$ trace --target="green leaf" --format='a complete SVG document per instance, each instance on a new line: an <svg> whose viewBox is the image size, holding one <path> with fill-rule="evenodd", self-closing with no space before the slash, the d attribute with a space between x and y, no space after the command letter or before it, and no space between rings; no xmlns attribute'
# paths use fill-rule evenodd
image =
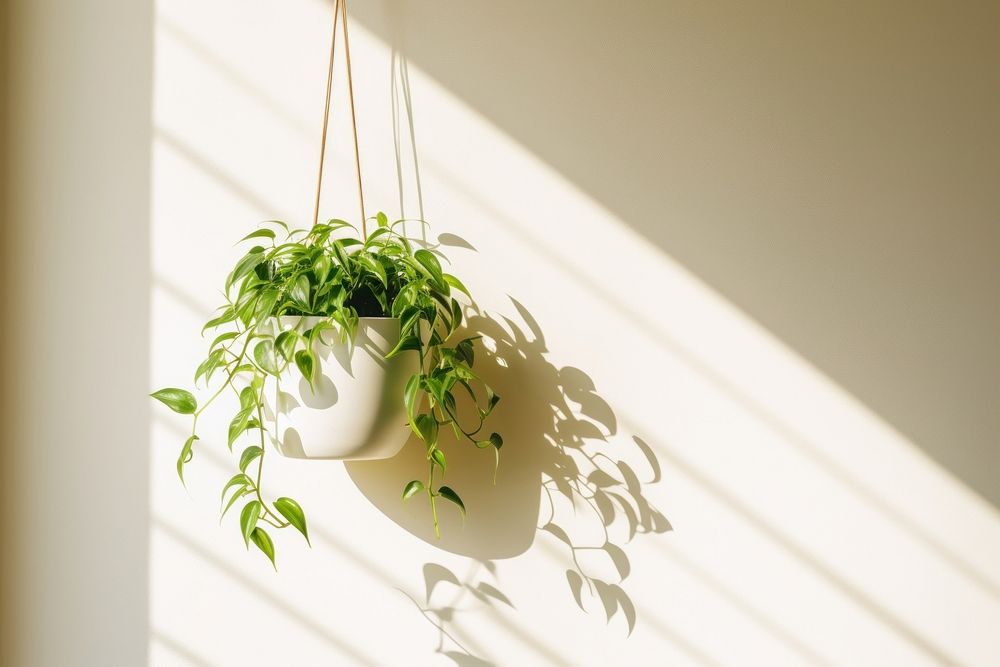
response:
<svg viewBox="0 0 1000 667"><path fill-rule="evenodd" d="M218 346L219 344L238 337L240 333L236 331L229 331L221 334L214 339L209 349L211 350Z"/></svg>
<svg viewBox="0 0 1000 667"><path fill-rule="evenodd" d="M272 224L280 226L286 233L289 233L289 226L285 222L278 220L268 220L261 223L262 224Z"/></svg>
<svg viewBox="0 0 1000 667"><path fill-rule="evenodd" d="M239 321L243 323L244 327L248 328L255 311L258 301L253 291L249 291L247 296L238 301L236 311Z"/></svg>
<svg viewBox="0 0 1000 667"><path fill-rule="evenodd" d="M365 248L372 246L380 238L384 236L390 235L393 233L389 227L379 227L367 236L368 237L364 244ZM388 241L385 242L383 242L383 247L380 251L380 254L385 255L385 245Z"/></svg>
<svg viewBox="0 0 1000 667"><path fill-rule="evenodd" d="M430 455L432 460L432 461L440 467L443 473L445 473L447 469L447 465L446 461L445 456L442 450L436 448L431 451Z"/></svg>
<svg viewBox="0 0 1000 667"><path fill-rule="evenodd" d="M443 275L440 263L436 256L428 250L421 249L414 252L414 257L419 264L434 281L439 285L446 284Z"/></svg>
<svg viewBox="0 0 1000 667"><path fill-rule="evenodd" d="M193 414L197 408L197 402L194 396L189 392L185 390L176 388L164 388L149 395L160 401L176 412L182 414Z"/></svg>
<svg viewBox="0 0 1000 667"><path fill-rule="evenodd" d="M227 279L225 284L225 288L227 293L231 286L243 277L255 269L264 259L264 248L256 246L247 253L237 264Z"/></svg>
<svg viewBox="0 0 1000 667"><path fill-rule="evenodd" d="M278 335L275 341L275 347L281 355L286 361L291 361L293 357L295 348L299 337L298 332L291 330L287 330Z"/></svg>
<svg viewBox="0 0 1000 667"><path fill-rule="evenodd" d="M334 230L346 227L349 227L353 229L357 232L357 228L353 225L341 219L329 219L325 224Z"/></svg>
<svg viewBox="0 0 1000 667"><path fill-rule="evenodd" d="M266 289L259 296L254 309L254 313L257 319L262 322L271 316L278 299L279 293L277 289Z"/></svg>
<svg viewBox="0 0 1000 667"><path fill-rule="evenodd" d="M234 504L241 498L253 492L253 489L248 487L239 487L232 495L228 502L222 510L220 516L220 524L225 515Z"/></svg>
<svg viewBox="0 0 1000 667"><path fill-rule="evenodd" d="M245 362L232 371L234 375L241 373L248 373L254 375L258 375L257 369L253 365Z"/></svg>
<svg viewBox="0 0 1000 667"><path fill-rule="evenodd" d="M326 254L321 254L315 261L313 265L313 270L317 280L317 284L322 285L326 282L332 268L332 262Z"/></svg>
<svg viewBox="0 0 1000 667"><path fill-rule="evenodd" d="M259 280L270 283L273 280L277 266L273 260L265 260L256 266L253 272ZM246 286L246 281L243 286Z"/></svg>
<svg viewBox="0 0 1000 667"><path fill-rule="evenodd" d="M493 392L491 388L487 386L486 389L488 397L488 407L484 412L484 416L489 415L500 401L500 397Z"/></svg>
<svg viewBox="0 0 1000 667"><path fill-rule="evenodd" d="M178 475L183 484L185 484L183 474L183 466L190 461L193 457L192 447L194 442L200 438L196 435L192 435L184 444L176 465Z"/></svg>
<svg viewBox="0 0 1000 667"><path fill-rule="evenodd" d="M298 369L309 384L311 388L313 387L314 359L312 351L305 349L298 351L295 355L295 362Z"/></svg>
<svg viewBox="0 0 1000 667"><path fill-rule="evenodd" d="M241 512L240 521L241 531L248 549L250 536L254 529L261 513L262 505L258 500L254 500L246 504Z"/></svg>
<svg viewBox="0 0 1000 667"><path fill-rule="evenodd" d="M274 501L273 505L278 512L294 527L303 535L311 547L311 543L309 539L305 516L303 511L299 504L294 500L287 497L281 497Z"/></svg>
<svg viewBox="0 0 1000 667"><path fill-rule="evenodd" d="M350 259L345 249L347 239L342 239L333 243L333 249L339 263L343 266L346 271L350 272Z"/></svg>
<svg viewBox="0 0 1000 667"><path fill-rule="evenodd" d="M472 299L471 293L469 291L461 281L455 276L448 274L443 274L443 278L446 283L452 287L456 288L467 296Z"/></svg>
<svg viewBox="0 0 1000 667"><path fill-rule="evenodd" d="M256 238L267 238L273 240L275 237L275 232L269 229L263 228L250 233L241 239L241 240L237 243Z"/></svg>
<svg viewBox="0 0 1000 667"><path fill-rule="evenodd" d="M463 320L463 313L461 304L456 299L452 299L451 304L451 314L452 320L449 329L449 336L459 328Z"/></svg>
<svg viewBox="0 0 1000 667"><path fill-rule="evenodd" d="M231 422L228 431L228 446L230 451L236 439L244 432L248 429L250 416L254 406L250 406L239 411Z"/></svg>
<svg viewBox="0 0 1000 667"><path fill-rule="evenodd" d="M455 347L456 354L458 358L470 366L474 365L474 342L476 338L467 338L459 342Z"/></svg>
<svg viewBox="0 0 1000 667"><path fill-rule="evenodd" d="M246 410L253 408L256 403L257 394L255 393L260 389L256 378L260 375L255 372L254 377L251 381L251 384L243 388L239 394L241 409Z"/></svg>
<svg viewBox="0 0 1000 667"><path fill-rule="evenodd" d="M321 320L312 328L307 331L303 336L308 342L307 349L311 351L314 343L318 342L323 345L330 345L330 338L324 338L323 334L327 331L336 332L337 328L328 320ZM341 311L337 311L332 315L340 324L342 328L347 329L349 324L346 320L342 321Z"/></svg>
<svg viewBox="0 0 1000 667"><path fill-rule="evenodd" d="M418 480L413 480L405 485L402 495L403 501L407 500L419 492L425 489L423 483Z"/></svg>
<svg viewBox="0 0 1000 667"><path fill-rule="evenodd" d="M423 413L416 416L411 422L412 430L429 446L433 446L437 443L438 427L438 422L431 414Z"/></svg>
<svg viewBox="0 0 1000 667"><path fill-rule="evenodd" d="M409 335L402 337L395 347L386 355L385 359L390 359L403 351L410 350L419 350L422 344L420 338L414 335Z"/></svg>
<svg viewBox="0 0 1000 667"><path fill-rule="evenodd" d="M216 349L210 353L208 357L200 364L196 371L194 380L196 386L198 381L204 374L206 380L206 384L210 382L211 376L222 362L225 351L221 349Z"/></svg>
<svg viewBox="0 0 1000 667"><path fill-rule="evenodd" d="M340 308L331 315L331 319L340 326L340 340L343 342L349 338L353 339L356 334L359 322L359 317L353 308Z"/></svg>
<svg viewBox="0 0 1000 667"><path fill-rule="evenodd" d="M387 287L388 283L385 269L379 261L369 253L358 253L356 256L361 264L375 275L383 288Z"/></svg>
<svg viewBox="0 0 1000 667"><path fill-rule="evenodd" d="M464 517L466 510L463 502L459 496L454 490L447 486L441 486L437 492L443 497L457 505L460 509Z"/></svg>
<svg viewBox="0 0 1000 667"><path fill-rule="evenodd" d="M310 294L310 285L307 275L301 274L296 279L290 291L290 297L306 310L311 309Z"/></svg>
<svg viewBox="0 0 1000 667"><path fill-rule="evenodd" d="M420 373L414 373L409 379L404 390L404 403L406 407L408 416L411 423L414 421L417 408L419 394L422 376Z"/></svg>
<svg viewBox="0 0 1000 667"><path fill-rule="evenodd" d="M207 330L235 320L237 316L235 310L231 307L227 307L222 314L206 322L202 330L202 335Z"/></svg>
<svg viewBox="0 0 1000 667"><path fill-rule="evenodd" d="M414 306L407 306L399 313L400 325L400 330L401 334L413 334L415 325L417 324L422 314L422 310Z"/></svg>
<svg viewBox="0 0 1000 667"><path fill-rule="evenodd" d="M244 473L238 473L231 478L224 487L221 494L220 507L222 502L225 502L226 493L232 488L237 487L251 487L254 485L252 479Z"/></svg>
<svg viewBox="0 0 1000 667"><path fill-rule="evenodd" d="M445 384L446 378L437 371L431 377L426 379L425 386L427 392L431 394L437 402L441 403L444 402L444 396L447 389Z"/></svg>
<svg viewBox="0 0 1000 667"><path fill-rule="evenodd" d="M263 451L259 446L249 446L242 452L239 463L239 467L241 471L245 472L248 466L256 459L262 455Z"/></svg>
<svg viewBox="0 0 1000 667"><path fill-rule="evenodd" d="M254 528L253 532L250 534L250 538L253 542L269 559L276 571L274 546L270 536L261 528Z"/></svg>
<svg viewBox="0 0 1000 667"><path fill-rule="evenodd" d="M383 228L388 226L388 219L385 213L380 211L376 214L376 218L378 227Z"/></svg>
<svg viewBox="0 0 1000 667"><path fill-rule="evenodd" d="M232 477L223 489L220 500L220 523L228 511L237 500L242 497L253 491L254 487L253 481L245 473L238 473ZM229 490L236 489L227 504L226 495Z"/></svg>
<svg viewBox="0 0 1000 667"><path fill-rule="evenodd" d="M265 339L256 345L253 352L255 361L261 369L274 376L279 376L279 371L275 354L274 342L270 339Z"/></svg>
<svg viewBox="0 0 1000 667"><path fill-rule="evenodd" d="M495 485L500 462L500 450L503 444L503 440L501 436L495 432L491 434L490 439L478 441L474 444L481 449L492 447L494 448L495 458L495 463L493 477L493 482Z"/></svg>

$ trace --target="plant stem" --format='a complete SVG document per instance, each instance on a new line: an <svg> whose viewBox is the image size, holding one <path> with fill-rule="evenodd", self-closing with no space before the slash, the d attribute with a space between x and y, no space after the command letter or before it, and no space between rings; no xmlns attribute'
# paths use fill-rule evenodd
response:
<svg viewBox="0 0 1000 667"><path fill-rule="evenodd" d="M263 460L266 453L265 444L265 433L263 425L262 400L264 386L262 386L260 392L256 397L257 416L259 425L261 454L258 458L258 466L257 477L255 485L255 493L265 513L262 517L267 521L267 515L273 516L278 523L268 522L278 528L284 528L290 523L281 521L270 509L263 498L260 489L262 477Z"/></svg>
<svg viewBox="0 0 1000 667"><path fill-rule="evenodd" d="M220 388L198 409L193 413L192 428L192 436L196 435L196 430L198 419L201 413L205 411L224 390L230 385L236 372L230 372L226 380ZM239 363L243 358L248 347L251 337L248 337L239 356L235 362L235 368L239 368Z"/></svg>
<svg viewBox="0 0 1000 667"><path fill-rule="evenodd" d="M436 509L436 494L433 490L433 486L435 463L432 459L430 463L429 475L427 487L431 507L435 536L436 538L440 538L440 532L438 519Z"/></svg>

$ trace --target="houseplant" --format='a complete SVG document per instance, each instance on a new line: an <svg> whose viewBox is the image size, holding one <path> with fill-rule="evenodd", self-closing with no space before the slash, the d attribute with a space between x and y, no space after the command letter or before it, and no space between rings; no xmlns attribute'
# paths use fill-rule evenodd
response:
<svg viewBox="0 0 1000 667"><path fill-rule="evenodd" d="M330 220L305 230L291 230L285 223L272 220L240 240L256 244L235 263L224 284L225 303L203 329L216 331L207 355L195 371L194 380L214 388L201 406L192 392L171 386L151 395L178 413L192 416L192 433L182 447L176 466L180 479L199 442L198 417L229 389L239 398L239 409L230 422L227 440L230 451L239 444L238 470L222 488L222 515L241 504L239 527L246 545L253 543L274 563L274 544L264 525L277 529L292 527L309 539L305 514L299 504L289 496L266 501L261 488L265 457L270 449L307 458L387 457L399 450L407 434L379 432L379 437L398 438L398 443L372 448L362 441L345 448L289 452L278 428L280 415L296 423L296 412L309 415L324 408L302 405L290 410L283 408L283 384L298 381L301 401L320 392L316 383L338 376L322 369L363 354L382 356L385 365L412 356L408 375L393 398L400 407L402 420L424 445L428 464L428 479L407 482L401 493L404 501L422 492L430 502L435 531L438 536L437 500L443 498L465 513L463 501L453 489L434 480L447 471L447 460L437 438L442 427L451 427L458 441L494 451L497 466L503 440L496 432L483 437L484 423L500 399L473 371L476 337L456 338L463 321L463 306L457 295L472 299L462 282L442 269L439 252L404 236L401 221L392 223L381 213L371 219L377 227L367 236L343 220ZM365 328L378 317L392 326L380 326L382 348L374 355L372 345L358 345L359 339L373 340ZM460 401L474 405L472 424L458 418ZM380 386L389 392L395 384L389 380ZM372 435L372 429L360 428L352 432ZM329 439L336 442L338 432L330 432Z"/></svg>

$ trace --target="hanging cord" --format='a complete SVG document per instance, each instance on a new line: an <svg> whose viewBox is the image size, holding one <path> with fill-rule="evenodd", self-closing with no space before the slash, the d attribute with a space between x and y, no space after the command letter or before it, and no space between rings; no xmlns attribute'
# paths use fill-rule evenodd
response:
<svg viewBox="0 0 1000 667"><path fill-rule="evenodd" d="M367 240L367 232L360 159L351 63L347 18L347 0L335 0L330 52L327 79L325 104L322 128L321 142L313 225L318 223L327 138L331 105L336 36L338 27L338 16L344 33L344 42L348 89L352 125L359 205L361 213L361 228L363 240Z"/></svg>
<svg viewBox="0 0 1000 667"><path fill-rule="evenodd" d="M405 193L403 173L403 163L401 112L402 105L407 121L410 153L412 161L422 241L427 242L420 170L415 136L413 112L410 89L407 59L394 48L391 59L391 94L394 148L400 211L403 220L407 220L405 205ZM407 226L404 221L404 231Z"/></svg>
<svg viewBox="0 0 1000 667"><path fill-rule="evenodd" d="M397 190L399 201L399 207L401 218L406 219L405 197L402 165L400 120L399 105L399 95L397 79L397 66L398 52L394 47L391 54L390 71L390 84L393 136L394 154L397 177ZM405 221L403 225L405 234Z"/></svg>
<svg viewBox="0 0 1000 667"><path fill-rule="evenodd" d="M325 106L323 119L317 184L315 201L313 226L315 226L318 222L321 193L330 109L335 56L335 49L338 15L340 7L340 0L335 0L331 42L326 88Z"/></svg>
<svg viewBox="0 0 1000 667"><path fill-rule="evenodd" d="M400 60L403 98L405 103L409 132L411 153L413 158L415 180L422 237L426 242L426 229L424 207L419 163L416 143L413 112L408 69L408 59L404 57Z"/></svg>
<svg viewBox="0 0 1000 667"><path fill-rule="evenodd" d="M343 11L341 15L342 25L344 34L345 56L352 125L353 134L359 203L362 221L362 230L363 240L367 240L366 219L364 204L359 148L353 85L347 18L347 0L340 0L343 4Z"/></svg>

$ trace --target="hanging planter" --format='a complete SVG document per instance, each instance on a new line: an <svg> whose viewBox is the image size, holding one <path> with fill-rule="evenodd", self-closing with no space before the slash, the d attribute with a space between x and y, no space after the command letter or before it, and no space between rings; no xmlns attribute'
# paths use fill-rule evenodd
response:
<svg viewBox="0 0 1000 667"><path fill-rule="evenodd" d="M409 481L401 491L403 501L419 494L428 497L436 535L438 531L437 501L443 498L465 515L465 505L457 492L439 482L449 467L439 434L451 429L458 445L492 449L498 466L502 437L484 430L484 423L500 399L473 371L476 337L458 337L470 293L458 278L443 271L440 251L406 235L404 219L392 223L384 213L365 217L347 33L346 0L336 0L334 12L334 41L339 16L344 35L361 220L360 229L340 218L318 223L331 94L335 41L331 46L313 227L293 230L285 222L269 221L240 240L253 246L237 261L224 284L225 303L201 331L215 333L207 354L194 373L194 384L203 383L208 395L202 404L191 391L170 387L151 394L177 413L193 416L191 434L182 447L175 468L183 483L185 469L199 444L198 418L226 392L237 396L240 404L230 421L226 439L237 469L222 489L222 516L239 508L239 529L247 547L252 542L275 564L274 544L267 529L293 528L309 539L304 510L287 495L269 502L261 490L265 459L271 449L290 458L352 460L394 457L413 433L422 442L428 464L426 479ZM458 419L462 402L472 403Z"/></svg>
<svg viewBox="0 0 1000 667"><path fill-rule="evenodd" d="M276 450L288 457L310 459L367 460L390 458L399 452L410 433L405 405L401 399L408 379L420 369L418 351L410 350L386 358L400 340L400 319L387 317L361 317L352 338L342 339L331 332L320 334L309 348L317 362L310 382L294 364L288 364L274 383L274 396L265 398L265 411L274 416ZM281 330L296 331L313 329L324 321L321 317L282 317L278 323Z"/></svg>

